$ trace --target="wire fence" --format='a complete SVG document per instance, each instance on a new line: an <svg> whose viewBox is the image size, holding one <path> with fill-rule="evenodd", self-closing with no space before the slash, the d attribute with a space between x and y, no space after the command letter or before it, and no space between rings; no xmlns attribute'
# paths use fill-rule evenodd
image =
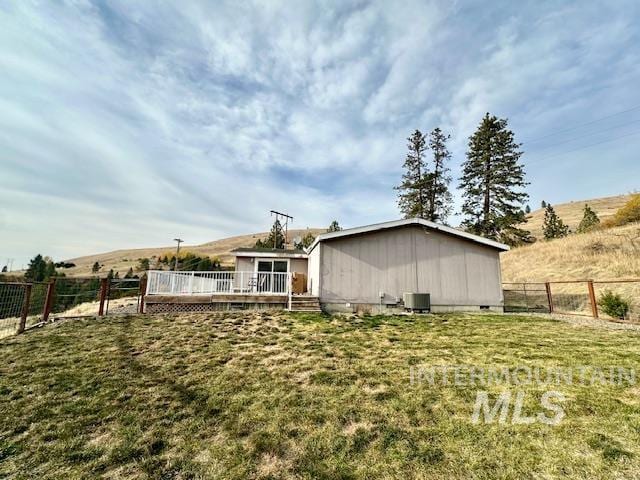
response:
<svg viewBox="0 0 640 480"><path fill-rule="evenodd" d="M16 334L36 325L45 323L51 319L129 313L144 313L144 295L146 287L146 277L142 279L136 278L125 279L77 278L57 277L49 282L20 282L16 281L0 282L0 337Z"/></svg>
<svg viewBox="0 0 640 480"><path fill-rule="evenodd" d="M101 279L97 277L82 278L58 277L55 282L55 294L52 309L52 313L57 317L92 315L97 315L99 312L99 306L101 283Z"/></svg>
<svg viewBox="0 0 640 480"><path fill-rule="evenodd" d="M613 321L640 322L640 279L628 280L592 280L536 282L503 283L504 303L504 312L523 312L554 313L607 319ZM611 294L617 298L617 303L623 305L622 310L614 311L608 308L604 299L606 294Z"/></svg>
<svg viewBox="0 0 640 480"><path fill-rule="evenodd" d="M549 313L549 305L548 296L545 283L503 283L504 305L505 312L526 312Z"/></svg>
<svg viewBox="0 0 640 480"><path fill-rule="evenodd" d="M15 282L0 282L0 337L11 335L44 321L47 295L49 284L40 282L29 283Z"/></svg>
<svg viewBox="0 0 640 480"><path fill-rule="evenodd" d="M107 292L107 298L105 312L106 315L111 314L135 313L141 311L142 294L141 289L141 280L137 278L114 279L110 279Z"/></svg>

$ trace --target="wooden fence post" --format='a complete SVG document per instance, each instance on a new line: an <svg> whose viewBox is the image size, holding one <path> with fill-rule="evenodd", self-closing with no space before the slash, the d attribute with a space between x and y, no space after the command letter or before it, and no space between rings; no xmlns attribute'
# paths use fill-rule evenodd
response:
<svg viewBox="0 0 640 480"><path fill-rule="evenodd" d="M24 284L24 295L21 316L17 333L20 334L24 332L26 327L26 322L29 312L32 284Z"/></svg>
<svg viewBox="0 0 640 480"><path fill-rule="evenodd" d="M55 292L55 288L56 282L55 278L50 280L49 284L47 287L46 297L42 321L45 323L48 321L48 318L53 308L53 303Z"/></svg>
<svg viewBox="0 0 640 480"><path fill-rule="evenodd" d="M98 316L103 316L104 314L104 306L107 294L109 278L103 278L100 283L99 298L99 307Z"/></svg>
<svg viewBox="0 0 640 480"><path fill-rule="evenodd" d="M553 313L554 311L553 299L552 297L551 284L548 282L546 282L545 285L548 302L549 308L549 313Z"/></svg>
<svg viewBox="0 0 640 480"><path fill-rule="evenodd" d="M144 304L146 292L147 284L147 277L142 277L140 280L139 286L140 298L139 313L142 314L144 313Z"/></svg>
<svg viewBox="0 0 640 480"><path fill-rule="evenodd" d="M592 315L595 319L599 318L598 308L595 295L594 286L593 280L589 280L587 283L588 287L589 297L592 311Z"/></svg>

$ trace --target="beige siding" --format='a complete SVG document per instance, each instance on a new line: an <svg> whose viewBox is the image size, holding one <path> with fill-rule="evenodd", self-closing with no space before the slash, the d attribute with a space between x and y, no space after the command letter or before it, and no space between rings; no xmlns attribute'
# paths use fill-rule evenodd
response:
<svg viewBox="0 0 640 480"><path fill-rule="evenodd" d="M405 292L420 292L431 293L432 304L457 306L474 305L500 305L502 301L500 278L499 252L495 249L438 232L426 230L419 227L405 227L321 242L310 255L310 280L318 272L321 289L320 296L323 303L379 303L379 292L384 293L383 303L393 303ZM317 268L316 261L321 264Z"/></svg>
<svg viewBox="0 0 640 480"><path fill-rule="evenodd" d="M235 270L245 272L253 272L255 268L254 266L253 257L236 257L236 266Z"/></svg>
<svg viewBox="0 0 640 480"><path fill-rule="evenodd" d="M310 294L318 297L320 293L319 289L320 285L320 255L321 245L319 245L309 254L308 261L308 283L307 288Z"/></svg>
<svg viewBox="0 0 640 480"><path fill-rule="evenodd" d="M290 261L290 265L289 267L291 272L303 273L304 275L308 275L308 262L306 258L292 258Z"/></svg>

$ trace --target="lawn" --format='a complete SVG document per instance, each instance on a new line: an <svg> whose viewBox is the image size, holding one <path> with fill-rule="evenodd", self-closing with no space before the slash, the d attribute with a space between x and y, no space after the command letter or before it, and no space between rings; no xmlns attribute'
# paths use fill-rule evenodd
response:
<svg viewBox="0 0 640 480"><path fill-rule="evenodd" d="M139 316L71 321L52 325L0 341L0 478L377 478L638 478L640 467L640 387L630 384L561 384L552 387L563 394L565 418L557 425L471 422L477 391L486 389L491 396L507 389L525 392L525 411L540 411L540 397L550 386L458 385L411 381L410 368L450 365L560 367L589 366L639 368L640 333L581 327L544 319L493 315L457 315L347 318L271 312L230 312L211 314Z"/></svg>

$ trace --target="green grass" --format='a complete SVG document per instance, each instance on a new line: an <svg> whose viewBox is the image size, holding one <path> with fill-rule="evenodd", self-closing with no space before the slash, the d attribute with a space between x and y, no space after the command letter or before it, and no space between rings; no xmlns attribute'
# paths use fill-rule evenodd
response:
<svg viewBox="0 0 640 480"><path fill-rule="evenodd" d="M482 387L410 384L409 366L449 365L566 367L579 365L639 367L640 337L637 333L574 327L568 324L524 317L467 315L345 318L269 312L229 312L214 314L95 319L54 325L0 341L0 477L19 478L313 478L628 478L640 471L640 387L625 385L563 385L554 388L564 393L566 418L557 426L471 423L476 391ZM517 387L527 393L526 408L535 411L544 386Z"/></svg>

